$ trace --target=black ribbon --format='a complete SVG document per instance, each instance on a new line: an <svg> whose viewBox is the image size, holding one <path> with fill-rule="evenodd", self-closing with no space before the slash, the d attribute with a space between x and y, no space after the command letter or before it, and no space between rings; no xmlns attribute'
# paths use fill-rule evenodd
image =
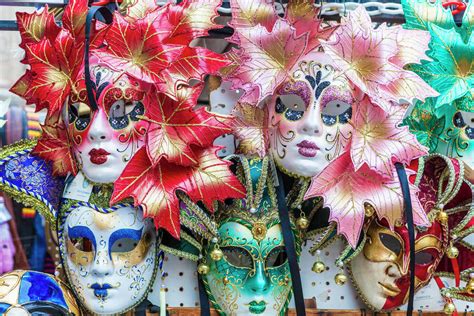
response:
<svg viewBox="0 0 474 316"><path fill-rule="evenodd" d="M105 23L110 24L113 20L113 16L112 11L109 7L103 6L92 6L89 10L86 18L85 31L85 39L84 58L85 70L84 68L85 78L85 82L86 86L89 105L93 111L98 110L98 106L96 101L95 94L93 88L95 85L91 79L89 66L90 64L89 60L90 44L90 37L92 21L96 16L98 14L100 14Z"/></svg>
<svg viewBox="0 0 474 316"><path fill-rule="evenodd" d="M407 315L411 316L413 312L415 277L415 246L414 248L415 238L412 205L407 176L404 167L401 163L395 163L397 173L401 186L404 202L404 206L405 216L407 223L409 236L410 254L410 282L409 295L407 307Z"/></svg>
<svg viewBox="0 0 474 316"><path fill-rule="evenodd" d="M283 238L290 268L290 272L292 281L293 292L295 301L296 312L297 316L306 316L304 298L301 281L300 273L295 246L295 242L289 219L289 211L286 203L283 179L280 172L277 171L279 184L277 188L277 195L279 215L282 229Z"/></svg>
<svg viewBox="0 0 474 316"><path fill-rule="evenodd" d="M198 274L198 281L199 293L201 316L210 316L210 306L208 298L201 275Z"/></svg>

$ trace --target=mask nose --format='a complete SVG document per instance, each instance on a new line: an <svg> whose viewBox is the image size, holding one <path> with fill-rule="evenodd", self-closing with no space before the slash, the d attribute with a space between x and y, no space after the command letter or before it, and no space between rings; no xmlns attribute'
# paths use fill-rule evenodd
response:
<svg viewBox="0 0 474 316"><path fill-rule="evenodd" d="M88 138L90 142L102 142L110 139L110 135L108 127L108 121L104 112L100 110L96 113L96 114L94 118L92 120L88 133Z"/></svg>
<svg viewBox="0 0 474 316"><path fill-rule="evenodd" d="M401 277L402 275L402 274L399 268L396 264L393 263L389 263L386 268L385 270L385 274L391 278L397 279Z"/></svg>
<svg viewBox="0 0 474 316"><path fill-rule="evenodd" d="M265 294L270 288L270 282L269 278L265 275L264 269L263 262L257 262L256 265L256 270L254 276L251 277L247 282L249 288L252 293L259 294Z"/></svg>
<svg viewBox="0 0 474 316"><path fill-rule="evenodd" d="M314 105L310 105L307 109L299 125L298 129L300 134L304 134L310 136L318 136L322 134L322 129L323 129L321 116L321 112L319 108L319 104Z"/></svg>
<svg viewBox="0 0 474 316"><path fill-rule="evenodd" d="M112 275L113 271L113 265L111 261L105 254L103 255L99 252L94 260L94 262L91 268L91 273L94 277L99 278L103 278Z"/></svg>

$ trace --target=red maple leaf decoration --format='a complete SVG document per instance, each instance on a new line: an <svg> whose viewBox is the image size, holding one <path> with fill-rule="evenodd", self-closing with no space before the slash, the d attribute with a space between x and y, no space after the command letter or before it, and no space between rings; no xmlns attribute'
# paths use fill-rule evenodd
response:
<svg viewBox="0 0 474 316"><path fill-rule="evenodd" d="M62 19L64 28L68 30L76 40L82 42L85 37L85 26L88 9L88 0L71 0L66 7Z"/></svg>
<svg viewBox="0 0 474 316"><path fill-rule="evenodd" d="M38 43L44 38L47 38L53 42L61 29L55 24L54 15L48 11L48 7L47 4L41 13L36 12L31 14L23 12L17 12L16 14L19 32L22 40L20 44L20 48L26 49L26 45Z"/></svg>
<svg viewBox="0 0 474 316"><path fill-rule="evenodd" d="M189 87L183 86L178 92L177 100L174 100L164 94L158 93L152 95L154 106L149 108L147 114L147 119L150 123L147 135L147 152L154 166L164 157L170 162L185 166L194 165L198 162L195 152L195 146L203 148L212 146L214 139L231 131L231 128L226 123L231 119L226 116L222 116L209 112L203 107L197 109L193 109L202 90L202 85L198 85L194 87Z"/></svg>
<svg viewBox="0 0 474 316"><path fill-rule="evenodd" d="M182 46L164 44L160 39L155 28L152 25L153 19L140 19L132 23L128 21L119 13L114 13L114 21L108 29L106 34L107 46L101 49L93 51L93 54L110 67L117 71L125 71L133 77L144 82L155 83L163 82L161 71L169 66L171 62L177 59L185 48Z"/></svg>
<svg viewBox="0 0 474 316"><path fill-rule="evenodd" d="M51 115L60 111L75 82L83 61L83 44L76 44L74 38L66 31L62 30L58 35L53 43L44 37L39 43L28 45L26 49L26 58L31 68L30 74L26 76L31 80L24 94L37 102L36 112L46 107Z"/></svg>
<svg viewBox="0 0 474 316"><path fill-rule="evenodd" d="M47 117L44 125L42 125L42 135L32 153L47 161L51 161L53 164L53 175L62 176L66 176L68 173L77 174L77 167L72 153L71 146L72 146L68 139L66 126L65 125L61 118L61 114L59 113Z"/></svg>
<svg viewBox="0 0 474 316"><path fill-rule="evenodd" d="M171 163L163 158L154 168L143 146L133 157L120 177L115 183L111 203L115 203L127 197L133 197L136 206L141 205L144 209L144 216L154 218L155 226L167 230L174 238L179 238L180 229L179 212L179 200L176 194L177 189L184 192L195 202L201 201L212 211L212 203L217 200L221 201L226 198L245 198L245 189L234 174L229 169L229 162L219 159L216 155L216 148L208 148L195 151L197 162L195 166L184 167Z"/></svg>
<svg viewBox="0 0 474 316"><path fill-rule="evenodd" d="M208 35L209 30L222 27L213 21L218 16L217 9L221 6L221 1L211 0L184 0L178 5L174 5L168 4L163 8L154 12L160 15L159 19L155 20L154 25L161 40L166 43L171 44L188 45L194 38Z"/></svg>

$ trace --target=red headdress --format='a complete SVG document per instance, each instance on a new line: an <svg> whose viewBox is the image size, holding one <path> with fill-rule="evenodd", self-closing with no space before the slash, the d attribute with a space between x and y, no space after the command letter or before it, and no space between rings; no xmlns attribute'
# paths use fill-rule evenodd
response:
<svg viewBox="0 0 474 316"><path fill-rule="evenodd" d="M201 201L211 208L211 201L245 197L245 190L228 168L228 163L217 157L213 141L216 137L229 132L228 118L210 113L203 108L194 109L203 84L191 85L190 81L202 81L205 75L214 73L229 63L223 56L201 47L192 47L191 42L196 38L207 35L209 30L220 27L213 22L221 2L217 0L186 0L176 5L168 4L158 8L153 1L138 1L127 9L125 14L113 13L113 22L109 25L94 19L91 26L90 47L90 60L105 65L133 84L144 87L144 114L139 118L147 124L145 145L138 150L115 183L111 204L132 196L136 205L142 205L146 216L153 216L157 227L163 227L175 237L179 237L179 205L175 190L182 190L194 201ZM71 152L72 146L61 110L70 97L87 103L87 95L84 60L86 20L88 9L88 0L72 0L66 7L62 17L62 27L57 26L53 14L46 8L40 13L17 13L17 20L22 39L20 46L27 52L23 62L31 67L10 90L24 98L29 103L35 103L37 111L47 108L48 113L42 136L33 152L46 160L52 161L55 175L77 174L77 165ZM126 97L129 90L123 90Z"/></svg>

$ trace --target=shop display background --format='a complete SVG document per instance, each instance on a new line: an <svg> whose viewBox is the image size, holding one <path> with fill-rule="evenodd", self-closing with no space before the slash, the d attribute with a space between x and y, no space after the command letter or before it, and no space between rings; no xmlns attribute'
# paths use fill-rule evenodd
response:
<svg viewBox="0 0 474 316"><path fill-rule="evenodd" d="M304 247L300 262L303 290L307 298L315 298L318 309L359 309L364 308L364 304L357 298L357 294L350 281L341 286L334 284L334 276L338 270L334 263L343 248L342 240L338 240L320 254L321 261L325 263L328 270L318 275L310 269L317 259L308 252L313 242L309 240ZM194 307L199 306L199 297L196 267L196 263L170 255L165 256L164 270L167 274L165 285L168 290L166 296L167 304L172 307ZM27 67L20 63L24 51L19 47L20 39L19 33L15 31L0 31L0 102L12 96L11 106L22 106L24 102L7 91L23 73ZM414 310L433 311L443 310L444 303L434 279L429 284L418 292L415 296ZM212 104L220 104L214 111L224 114L230 113L236 98L235 92L229 91L224 88L215 91L214 95L210 96ZM32 12L36 9L29 7L8 7L2 6L0 12L0 20L14 20L16 11L27 12ZM220 152L226 155L233 153L233 135L218 138L215 143L227 147ZM156 305L159 305L159 293L161 286L161 280L158 276L153 290L149 295L149 300ZM453 300L459 312L474 311L474 303ZM453 285L455 280L443 278L443 282L449 282ZM474 234L469 237L474 244ZM290 308L294 308L294 303L290 302Z"/></svg>

